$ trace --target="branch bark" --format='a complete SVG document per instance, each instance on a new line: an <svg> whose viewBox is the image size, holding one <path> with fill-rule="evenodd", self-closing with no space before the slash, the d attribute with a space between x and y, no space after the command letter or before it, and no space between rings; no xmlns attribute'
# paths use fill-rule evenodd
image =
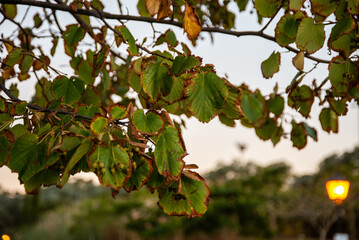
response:
<svg viewBox="0 0 359 240"><path fill-rule="evenodd" d="M34 0L0 0L0 3L7 4L17 4L22 5L33 6L68 12L72 14L79 14L91 16L101 19L125 20L130 21L138 21L142 22L163 24L176 26L183 29L183 24L179 22L170 20L163 20L157 21L155 18L129 15L116 14L108 13L110 12L82 9L78 9L75 12L71 7L64 4L55 4L48 2L42 2ZM224 29L213 27L204 27L201 32L207 32L218 33L240 37L245 36L257 36L266 39L270 41L276 42L275 37L266 34L261 31L236 31ZM312 60L316 62L328 64L331 62L328 60L319 58L306 54L305 57ZM297 53L300 51L287 45L286 49L292 52Z"/></svg>
<svg viewBox="0 0 359 240"><path fill-rule="evenodd" d="M45 112L59 114L68 115L81 118L87 120L91 121L93 118L79 114L62 110L57 109L53 109L41 107L30 103L28 103L27 107L34 110L41 112ZM14 102L18 102L23 101L13 95L10 91L11 90L7 89L0 81L0 89ZM116 121L116 124L124 125L127 123L125 122Z"/></svg>

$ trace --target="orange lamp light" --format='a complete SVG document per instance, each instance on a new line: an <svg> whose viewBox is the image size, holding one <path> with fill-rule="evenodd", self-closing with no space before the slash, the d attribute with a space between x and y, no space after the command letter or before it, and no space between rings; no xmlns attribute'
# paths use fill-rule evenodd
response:
<svg viewBox="0 0 359 240"><path fill-rule="evenodd" d="M350 182L345 180L329 180L328 182L327 180L326 186L327 192L330 200L332 200L336 202L336 204L340 205L344 199L345 200L347 198L349 190Z"/></svg>

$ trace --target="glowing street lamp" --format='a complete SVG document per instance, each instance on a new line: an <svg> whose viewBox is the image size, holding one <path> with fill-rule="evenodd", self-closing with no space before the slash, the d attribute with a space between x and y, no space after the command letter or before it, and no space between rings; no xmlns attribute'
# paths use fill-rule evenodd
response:
<svg viewBox="0 0 359 240"><path fill-rule="evenodd" d="M346 180L338 178L339 179L335 179L327 181L326 186L327 192L330 200L334 200L337 205L341 205L342 201L346 199L348 195L349 190L350 182Z"/></svg>
<svg viewBox="0 0 359 240"><path fill-rule="evenodd" d="M333 239L336 240L349 240L349 235L346 233L342 233L342 221L341 217L342 207L341 205L343 200L347 198L349 190L350 182L344 179L343 177L339 175L334 175L330 180L326 182L326 187L329 199L335 202L337 206L338 224L338 226L337 233L334 234Z"/></svg>

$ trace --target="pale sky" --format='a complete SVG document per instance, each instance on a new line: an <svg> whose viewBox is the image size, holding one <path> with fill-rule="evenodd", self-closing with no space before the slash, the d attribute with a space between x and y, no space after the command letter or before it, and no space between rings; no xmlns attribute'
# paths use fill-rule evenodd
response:
<svg viewBox="0 0 359 240"><path fill-rule="evenodd" d="M354 103L350 103L348 115L339 119L339 134L328 134L322 130L318 119L319 112L315 101L308 124L318 129L318 143L309 138L306 149L298 150L293 147L289 139L283 139L275 148L270 141L264 142L257 137L254 130L242 127L238 121L236 128L230 128L220 123L217 117L208 124L203 124L192 118L187 121L187 129L183 130L184 138L189 154L184 160L188 163L196 163L199 167L199 172L205 172L214 168L219 161L228 163L235 159L239 159L243 162L252 161L262 165L278 161L285 161L292 166L292 171L297 174L311 173L316 171L319 162L329 155L346 151L351 151L359 142L359 108ZM268 94L277 82L279 86L279 92L283 92L296 73L296 69L291 65L291 59L295 56L272 42L256 37L237 37L214 34L214 41L212 45L208 33L202 33L203 41L198 42L198 46L192 49L192 53L203 58L203 62L214 64L218 75L222 77L228 74L228 79L234 84L246 83L252 90L259 88L264 94ZM282 56L280 71L271 79L263 79L260 69L260 64L275 50L281 52ZM0 185L3 189L14 190L23 192L23 187L19 185L16 174L12 174L7 167L1 167L0 172ZM237 30L257 30L261 28L256 22L256 17L247 13L238 15L236 22ZM149 24L129 21L126 25L141 43L144 36L152 36L152 29ZM310 76L305 83L310 84L315 77L318 83L328 75L327 65L321 64ZM183 35L182 30L175 27L160 25L155 25L156 30L166 30L170 28L174 30L179 41L187 42L191 46ZM31 80L21 84L20 91L34 87L35 81ZM67 62L66 57L56 55L57 62L52 62L56 66L60 66ZM314 55L329 60L332 56L328 56L325 48ZM236 143L247 144L247 150L241 153L237 150ZM20 98L29 100L34 92L22 92ZM311 69L313 65L312 61L305 59L305 70ZM294 115L301 119L299 114L290 109L286 106L287 113ZM273 35L274 21L265 33ZM129 6L129 13L137 14L136 8ZM14 25L8 24L1 29L14 29ZM135 1L123 1L133 5ZM118 9L116 6L104 10ZM235 4L230 6L237 11ZM88 177L93 174L84 174ZM70 17L60 19L71 19Z"/></svg>

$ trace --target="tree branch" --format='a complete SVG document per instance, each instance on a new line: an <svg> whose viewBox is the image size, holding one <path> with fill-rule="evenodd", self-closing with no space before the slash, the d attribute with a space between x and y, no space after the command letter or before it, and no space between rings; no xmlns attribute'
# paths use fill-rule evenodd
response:
<svg viewBox="0 0 359 240"><path fill-rule="evenodd" d="M41 112L45 112L59 114L68 115L81 118L87 120L91 121L93 118L79 114L71 112L68 112L63 110L46 108L42 107L29 103L28 103L27 107L34 110ZM23 101L13 95L10 91L11 90L7 89L0 81L0 89L14 102L18 102ZM116 124L124 125L128 123L124 122L116 121Z"/></svg>
<svg viewBox="0 0 359 240"><path fill-rule="evenodd" d="M19 27L23 33L24 33L26 42L27 50L30 50L30 46L29 37L27 31L22 27L20 23L17 22L7 15L4 10L0 8L0 10L1 14L5 17L4 18L10 21ZM26 11L25 15L27 13Z"/></svg>
<svg viewBox="0 0 359 240"><path fill-rule="evenodd" d="M7 4L15 4L35 6L39 7L68 12L74 14L79 14L91 16L101 19L109 19L120 20L137 21L151 23L156 23L170 25L179 27L184 28L182 23L170 20L163 20L157 21L155 18L129 15L114 14L102 11L91 10L83 9L78 9L75 12L71 7L64 4L55 4L47 2L42 2L34 0L0 0L0 3ZM218 28L212 27L204 27L201 32L209 32L218 33L240 37L243 36L257 36L266 39L270 41L276 42L275 37L265 34L260 31L236 31ZM305 57L314 61L322 63L329 64L331 61L319 58L306 54ZM297 53L300 51L290 46L284 47L292 52Z"/></svg>

